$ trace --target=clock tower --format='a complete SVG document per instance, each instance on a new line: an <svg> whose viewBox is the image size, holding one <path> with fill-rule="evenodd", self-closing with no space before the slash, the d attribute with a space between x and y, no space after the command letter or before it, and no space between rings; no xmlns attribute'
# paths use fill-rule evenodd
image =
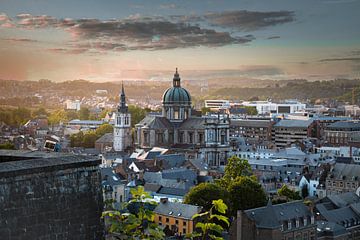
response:
<svg viewBox="0 0 360 240"><path fill-rule="evenodd" d="M128 111L128 107L126 103L126 100L123 83L122 85L122 89L120 97L120 103L115 114L114 137L114 141L113 146L115 151L123 151L132 146L131 125L131 115Z"/></svg>

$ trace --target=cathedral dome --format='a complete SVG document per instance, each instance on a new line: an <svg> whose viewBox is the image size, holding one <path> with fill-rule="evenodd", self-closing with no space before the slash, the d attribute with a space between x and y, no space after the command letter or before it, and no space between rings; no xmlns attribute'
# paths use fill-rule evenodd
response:
<svg viewBox="0 0 360 240"><path fill-rule="evenodd" d="M188 91L180 86L180 78L176 68L176 70L173 80L173 87L169 88L164 92L163 97L163 104L191 104L191 97Z"/></svg>

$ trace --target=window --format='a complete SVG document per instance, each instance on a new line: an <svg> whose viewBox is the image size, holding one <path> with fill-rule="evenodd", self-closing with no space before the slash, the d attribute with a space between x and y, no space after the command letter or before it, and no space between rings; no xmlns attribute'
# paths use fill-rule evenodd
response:
<svg viewBox="0 0 360 240"><path fill-rule="evenodd" d="M166 218L166 223L170 222L169 221L169 218Z"/></svg>
<svg viewBox="0 0 360 240"><path fill-rule="evenodd" d="M176 218L175 223L177 226L179 223L179 222Z"/></svg>
<svg viewBox="0 0 360 240"><path fill-rule="evenodd" d="M183 234L186 234L186 228L183 228Z"/></svg>
<svg viewBox="0 0 360 240"><path fill-rule="evenodd" d="M162 221L162 217L160 216L158 217L159 221Z"/></svg>
<svg viewBox="0 0 360 240"><path fill-rule="evenodd" d="M183 224L183 226L186 226L186 223L188 222L184 221Z"/></svg>

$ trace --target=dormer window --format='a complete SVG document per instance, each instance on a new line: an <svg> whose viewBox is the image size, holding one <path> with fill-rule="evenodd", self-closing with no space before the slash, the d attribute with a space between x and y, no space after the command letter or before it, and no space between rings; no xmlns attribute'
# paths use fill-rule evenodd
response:
<svg viewBox="0 0 360 240"><path fill-rule="evenodd" d="M296 219L296 228L299 228L299 219Z"/></svg>
<svg viewBox="0 0 360 240"><path fill-rule="evenodd" d="M308 225L307 224L307 218L304 218L304 226Z"/></svg>
<svg viewBox="0 0 360 240"><path fill-rule="evenodd" d="M288 229L290 230L292 226L290 225L292 225L290 220L289 222L288 220Z"/></svg>

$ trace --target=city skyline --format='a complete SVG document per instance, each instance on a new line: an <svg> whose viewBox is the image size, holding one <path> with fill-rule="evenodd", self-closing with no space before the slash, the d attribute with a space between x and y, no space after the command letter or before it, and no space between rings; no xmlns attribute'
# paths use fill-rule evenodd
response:
<svg viewBox="0 0 360 240"><path fill-rule="evenodd" d="M83 79L94 81L112 81L138 79L163 80L178 66L185 79L190 79L208 72L217 76L234 76L239 78L270 79L278 80L303 78L311 80L323 80L339 78L360 78L360 32L357 25L360 21L360 17L357 13L360 8L360 0L324 0L295 2L282 0L262 1L110 1L103 2L97 1L66 1L56 2L36 0L26 1L0 1L0 79L29 80L48 79L56 81Z"/></svg>

